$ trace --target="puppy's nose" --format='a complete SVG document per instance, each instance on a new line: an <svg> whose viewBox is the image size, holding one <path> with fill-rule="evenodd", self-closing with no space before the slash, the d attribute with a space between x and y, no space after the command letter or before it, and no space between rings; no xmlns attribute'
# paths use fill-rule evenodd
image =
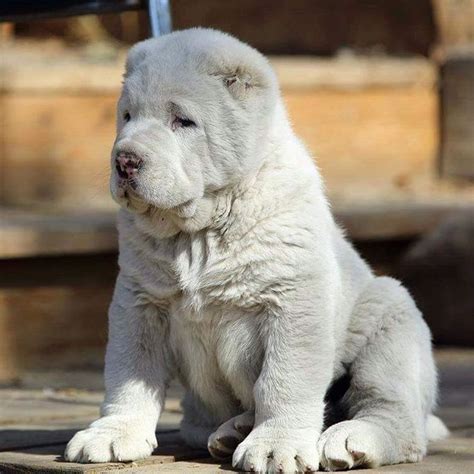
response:
<svg viewBox="0 0 474 474"><path fill-rule="evenodd" d="M138 157L135 153L129 152L124 152L122 151L117 153L115 161L117 171L120 177L124 179L129 179L136 175L137 172L140 168L142 163L142 159Z"/></svg>

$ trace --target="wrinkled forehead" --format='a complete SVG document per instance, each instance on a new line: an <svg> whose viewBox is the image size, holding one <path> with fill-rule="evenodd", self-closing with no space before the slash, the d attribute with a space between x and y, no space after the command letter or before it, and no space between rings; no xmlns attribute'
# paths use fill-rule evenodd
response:
<svg viewBox="0 0 474 474"><path fill-rule="evenodd" d="M175 62L166 59L152 58L142 63L129 75L125 78L121 100L127 102L130 107L134 107L143 111L147 110L153 112L163 108L169 108L170 105L175 104L190 109L202 108L216 100L216 96L219 92L219 83L215 78L200 71L190 62L183 61Z"/></svg>

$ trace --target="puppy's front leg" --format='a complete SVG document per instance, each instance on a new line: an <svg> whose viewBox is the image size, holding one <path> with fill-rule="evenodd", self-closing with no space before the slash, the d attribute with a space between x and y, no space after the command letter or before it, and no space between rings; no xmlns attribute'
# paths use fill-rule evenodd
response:
<svg viewBox="0 0 474 474"><path fill-rule="evenodd" d="M326 303L310 302L306 293L285 305L281 310L273 314L266 314L261 331L265 339L265 355L261 373L254 387L255 409L255 428L237 448L233 457L233 466L242 470L257 472L309 472L318 470L319 460L316 445L323 426L324 396L332 376L334 356L334 345L331 324L330 309Z"/></svg>
<svg viewBox="0 0 474 474"><path fill-rule="evenodd" d="M166 387L169 377L169 355L165 338L167 330L167 318L164 310L160 310L157 306L138 299L138 294L132 283L123 276L119 276L109 312L109 338L106 355L105 372L106 395L101 412L102 417L93 423L86 429L77 433L68 444L64 456L67 461L85 462L131 461L149 456L157 445L155 431L164 401Z"/></svg>

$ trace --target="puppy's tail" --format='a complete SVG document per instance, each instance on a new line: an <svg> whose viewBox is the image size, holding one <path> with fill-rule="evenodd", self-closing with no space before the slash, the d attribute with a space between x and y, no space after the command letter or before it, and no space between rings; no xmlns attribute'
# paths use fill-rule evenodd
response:
<svg viewBox="0 0 474 474"><path fill-rule="evenodd" d="M448 429L441 419L434 415L430 414L427 418L426 427L426 432L428 441L435 441L443 439L449 436L449 431Z"/></svg>

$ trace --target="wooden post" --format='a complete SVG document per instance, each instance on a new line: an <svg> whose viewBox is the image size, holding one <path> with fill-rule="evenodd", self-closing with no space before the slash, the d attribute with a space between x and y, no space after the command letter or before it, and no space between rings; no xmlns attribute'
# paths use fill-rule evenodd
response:
<svg viewBox="0 0 474 474"><path fill-rule="evenodd" d="M14 31L15 31L13 23L7 23L9 22L5 23L1 23L0 26L0 39L2 42L11 41L14 37Z"/></svg>
<svg viewBox="0 0 474 474"><path fill-rule="evenodd" d="M433 0L434 16L437 28L438 38L438 47L445 51L448 50L461 49L474 43L474 0Z"/></svg>
<svg viewBox="0 0 474 474"><path fill-rule="evenodd" d="M474 50L472 53L455 56L448 56L441 68L441 157L441 172L446 175L469 178L474 178Z"/></svg>
<svg viewBox="0 0 474 474"><path fill-rule="evenodd" d="M440 122L441 134L440 159L440 172L445 175L469 178L474 178L474 0L433 0L433 5L438 32L438 44L434 55L441 61L440 76L441 106Z"/></svg>

